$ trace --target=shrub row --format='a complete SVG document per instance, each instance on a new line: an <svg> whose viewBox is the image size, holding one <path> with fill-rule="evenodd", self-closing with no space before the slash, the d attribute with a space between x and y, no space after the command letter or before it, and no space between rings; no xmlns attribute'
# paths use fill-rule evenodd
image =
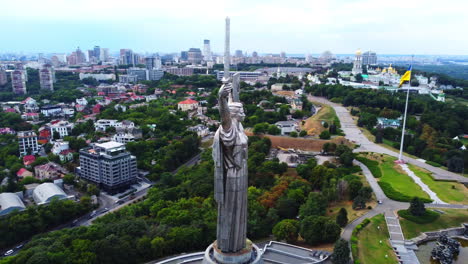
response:
<svg viewBox="0 0 468 264"><path fill-rule="evenodd" d="M356 159L368 167L368 168L376 179L382 177L382 173L379 167L379 163L376 161L368 159L364 157L358 156Z"/></svg>
<svg viewBox="0 0 468 264"><path fill-rule="evenodd" d="M351 246L351 250L353 258L353 259L357 260L353 263L359 263L357 259L358 257L358 248L357 244L358 240L357 236L360 231L371 222L370 219L367 218L365 219L353 229L352 235L350 241Z"/></svg>
<svg viewBox="0 0 468 264"><path fill-rule="evenodd" d="M389 183L381 181L378 182L378 183L387 197L393 200L404 202L410 202L413 197L401 193L395 190ZM425 203L431 203L432 201L431 199L419 197L418 198Z"/></svg>
<svg viewBox="0 0 468 264"><path fill-rule="evenodd" d="M398 210L398 215L410 221L420 224L425 224L433 222L439 218L439 213L430 210L426 210L424 215L420 216L415 216L410 213L409 210L400 210L399 212Z"/></svg>
<svg viewBox="0 0 468 264"><path fill-rule="evenodd" d="M437 167L441 167L442 165L438 163L431 161L426 161L426 163L432 166Z"/></svg>

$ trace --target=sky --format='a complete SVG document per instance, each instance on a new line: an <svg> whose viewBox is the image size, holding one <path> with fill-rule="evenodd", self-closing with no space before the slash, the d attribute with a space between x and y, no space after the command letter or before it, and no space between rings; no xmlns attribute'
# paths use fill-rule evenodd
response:
<svg viewBox="0 0 468 264"><path fill-rule="evenodd" d="M69 53L79 46L83 50L91 49L96 45L109 49L112 54L123 48L130 48L138 52L160 53L179 52L193 47L202 48L204 39L211 39L211 50L220 54L224 46L224 20L227 15L231 18L231 51L239 49L249 53L256 51L260 53L315 54L328 50L336 54L352 54L356 49L373 50L381 54L462 55L468 55L468 0L462 0L320 0L184 0L0 0L0 53L19 52Z"/></svg>

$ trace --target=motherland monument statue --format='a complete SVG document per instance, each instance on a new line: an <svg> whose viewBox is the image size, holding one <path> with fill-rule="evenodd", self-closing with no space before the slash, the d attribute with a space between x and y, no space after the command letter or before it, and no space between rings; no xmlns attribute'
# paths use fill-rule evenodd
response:
<svg viewBox="0 0 468 264"><path fill-rule="evenodd" d="M247 161L248 147L248 138L241 123L245 116L242 104L239 100L240 79L238 74L231 75L229 71L230 59L229 34L230 36L230 20L226 17L226 30L223 84L219 91L219 108L221 123L214 137L213 146L213 158L215 166L214 177L214 196L218 205L217 234L216 241L205 250L203 264L219 263L228 264L261 263L260 250L246 237L247 231L247 199L248 177Z"/></svg>

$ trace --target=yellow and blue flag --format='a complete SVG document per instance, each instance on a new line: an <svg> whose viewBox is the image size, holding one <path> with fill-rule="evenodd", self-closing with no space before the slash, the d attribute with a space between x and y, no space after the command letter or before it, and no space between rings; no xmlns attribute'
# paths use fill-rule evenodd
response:
<svg viewBox="0 0 468 264"><path fill-rule="evenodd" d="M399 89L402 86L405 81L410 81L411 77L412 65L410 65L406 72L403 75L400 80Z"/></svg>

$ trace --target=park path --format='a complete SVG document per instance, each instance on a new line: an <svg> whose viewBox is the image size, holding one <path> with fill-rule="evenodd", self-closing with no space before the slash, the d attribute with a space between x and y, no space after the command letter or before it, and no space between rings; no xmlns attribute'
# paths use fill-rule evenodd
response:
<svg viewBox="0 0 468 264"><path fill-rule="evenodd" d="M384 214L387 227L390 237L390 242L395 253L400 263L407 264L405 263L412 264L419 264L419 261L414 251L418 247L405 243L405 239L402 230L399 220L394 211L386 211Z"/></svg>
<svg viewBox="0 0 468 264"><path fill-rule="evenodd" d="M433 201L434 204L447 204L447 203L442 201L437 195L437 194L430 189L418 176L416 176L414 172L409 168L407 164L399 164L402 169L406 172L406 174L412 178L416 184L417 184L421 187L423 191L427 193Z"/></svg>
<svg viewBox="0 0 468 264"><path fill-rule="evenodd" d="M373 209L369 211L365 214L349 223L343 230L341 237L349 241L351 237L353 229L365 219L367 218L371 218L379 214L383 214L409 208L410 203L396 201L389 199L378 184L376 179L365 165L358 161L354 159L354 164L360 166L365 177L369 184L373 190L377 200L381 200L381 204L377 204ZM463 209L468 209L468 205L444 204L426 204L426 208L440 208Z"/></svg>
<svg viewBox="0 0 468 264"><path fill-rule="evenodd" d="M308 95L308 100L332 106L335 111L341 123L341 128L345 134L347 139L361 146L353 151L358 152L373 152L386 154L394 157L398 157L399 153L396 152L383 147L369 140L360 130L355 123L348 110L344 107L338 104L331 102L325 98ZM457 181L463 183L468 183L468 178L455 173L444 170L430 165L417 159L412 158L404 155L404 160L407 162L425 169L432 172L434 178L438 180L444 180Z"/></svg>

